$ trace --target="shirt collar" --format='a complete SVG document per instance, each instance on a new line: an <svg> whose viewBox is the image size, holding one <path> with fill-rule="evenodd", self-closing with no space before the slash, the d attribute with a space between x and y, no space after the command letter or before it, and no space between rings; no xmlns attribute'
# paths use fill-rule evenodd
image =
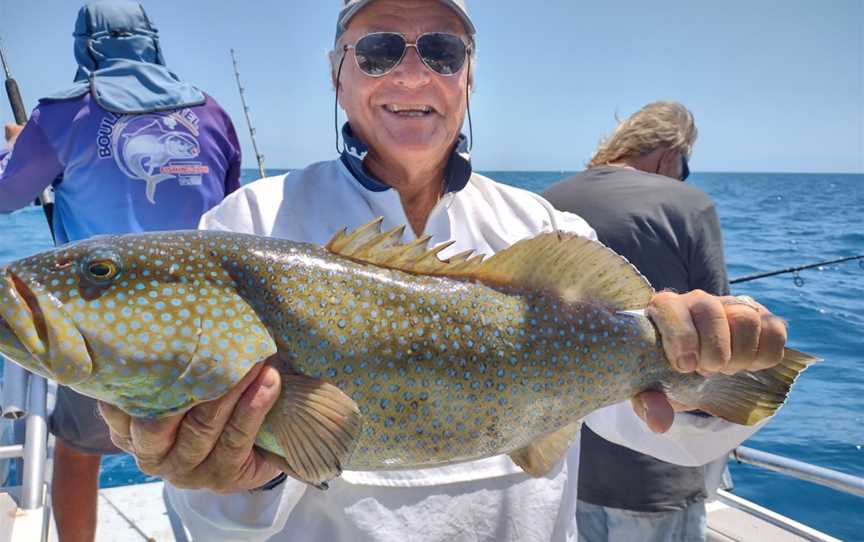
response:
<svg viewBox="0 0 864 542"><path fill-rule="evenodd" d="M344 142L341 159L352 175L365 189L375 192L384 192L392 187L370 175L363 166L363 161L368 151L368 146L353 133L348 122L343 125L342 134ZM445 192L458 192L466 186L473 172L466 135L460 133L449 158L445 171Z"/></svg>

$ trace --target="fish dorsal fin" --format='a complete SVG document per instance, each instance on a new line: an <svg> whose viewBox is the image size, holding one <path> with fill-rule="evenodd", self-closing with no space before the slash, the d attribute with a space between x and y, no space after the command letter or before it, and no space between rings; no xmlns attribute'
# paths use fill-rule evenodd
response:
<svg viewBox="0 0 864 542"><path fill-rule="evenodd" d="M555 293L567 302L585 301L603 304L614 310L635 310L645 308L654 294L654 290L644 276L626 259L599 242L569 232L542 233L532 238L522 240L490 257L476 270L477 278L485 283L512 286Z"/></svg>
<svg viewBox="0 0 864 542"><path fill-rule="evenodd" d="M473 255L473 251L466 251L445 260L439 259L438 254L453 244L453 242L442 243L430 249L428 246L431 236L426 235L406 244L400 241L406 226L400 226L382 233L381 224L384 219L380 217L349 233L344 229L337 233L324 248L335 254L357 261L417 274L447 276L457 278L473 278L472 271L478 269L483 260L482 256Z"/></svg>
<svg viewBox="0 0 864 542"><path fill-rule="evenodd" d="M468 251L444 260L438 259L438 254L453 243L451 242L428 248L429 236L424 236L410 243L401 243L404 225L381 233L381 217L349 233L344 229L335 235L325 247L333 253L357 261L417 274L444 276L461 279L476 280L490 286L541 291L555 293L568 302L589 301L603 304L615 310L634 310L644 308L655 293L648 281L625 259L601 243L570 233L545 233L518 242L487 259Z"/></svg>

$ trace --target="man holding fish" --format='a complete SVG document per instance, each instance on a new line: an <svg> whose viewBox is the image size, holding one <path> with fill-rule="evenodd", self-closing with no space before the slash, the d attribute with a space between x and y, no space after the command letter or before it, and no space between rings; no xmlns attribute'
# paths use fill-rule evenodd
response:
<svg viewBox="0 0 864 542"><path fill-rule="evenodd" d="M196 540L574 540L580 419L605 438L668 461L696 465L718 458L750 435L782 402L793 379L813 359L785 349L786 326L762 306L700 292L655 294L633 267L594 241L594 231L578 216L555 211L538 196L472 173L462 126L472 79L475 29L461 0L347 0L340 13L332 62L337 97L347 116L342 157L284 176L265 179L241 189L202 218L204 232L101 240L9 265L0 324L0 344L34 353L43 371L99 396L115 444L134 455L143 471L165 478L168 498ZM675 412L697 407L718 415L711 419ZM426 252L424 238L452 244ZM111 322L92 312L111 303ZM644 307L653 321L624 312ZM57 342L71 345L58 354L45 346ZM328 245L325 251L290 241ZM492 257L481 262L466 250Z"/></svg>

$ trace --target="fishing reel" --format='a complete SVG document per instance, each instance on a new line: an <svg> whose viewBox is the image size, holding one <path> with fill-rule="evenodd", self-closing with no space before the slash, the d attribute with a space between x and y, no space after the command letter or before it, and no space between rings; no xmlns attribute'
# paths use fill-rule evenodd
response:
<svg viewBox="0 0 864 542"><path fill-rule="evenodd" d="M800 288L804 286L805 282L804 278L800 276L799 272L795 271L793 274L793 281L796 286Z"/></svg>

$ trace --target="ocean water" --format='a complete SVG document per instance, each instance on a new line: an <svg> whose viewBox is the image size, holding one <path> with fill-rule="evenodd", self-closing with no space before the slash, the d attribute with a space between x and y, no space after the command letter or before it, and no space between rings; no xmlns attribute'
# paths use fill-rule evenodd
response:
<svg viewBox="0 0 864 542"><path fill-rule="evenodd" d="M825 358L802 376L787 404L767 426L747 442L748 446L864 477L864 266L854 261L800 272L804 285L798 288L790 274L762 279L733 286L733 293L752 295L790 323L790 346ZM723 227L730 278L864 253L864 175L733 173L695 173L689 181L707 192L716 202ZM731 465L737 494L845 540L864 540L864 499L743 465ZM9 216L0 216L0 263L49 247L50 241L40 210L32 207ZM106 487L153 480L139 472L130 457L105 457L101 483ZM564 172L486 172L496 180L538 192L568 175ZM255 171L245 170L244 181L255 178Z"/></svg>

